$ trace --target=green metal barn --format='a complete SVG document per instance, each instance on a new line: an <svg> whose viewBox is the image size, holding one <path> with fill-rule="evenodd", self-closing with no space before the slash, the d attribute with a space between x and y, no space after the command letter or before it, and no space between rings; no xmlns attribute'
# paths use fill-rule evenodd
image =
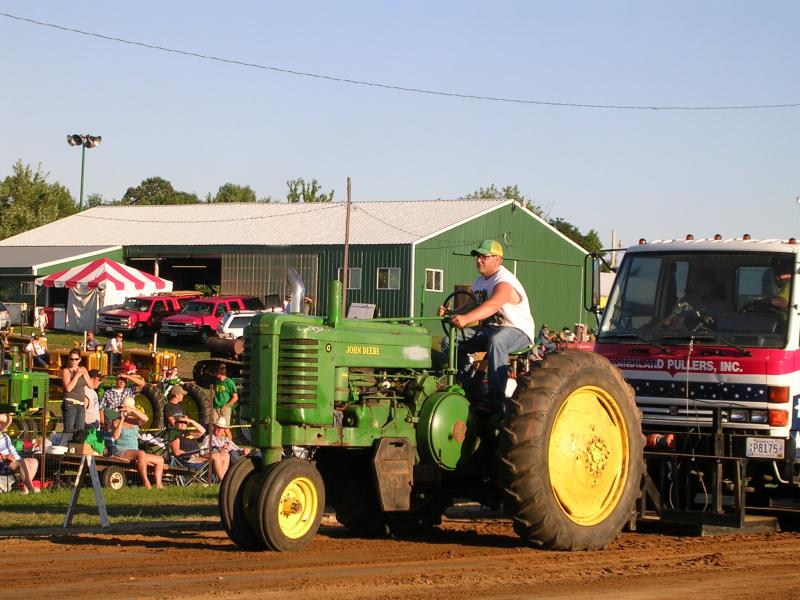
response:
<svg viewBox="0 0 800 600"><path fill-rule="evenodd" d="M582 293L588 281L584 263L586 252L541 219L512 200L439 200L427 201L353 203L350 230L350 286L346 302L376 304L376 317L433 316L444 298L456 288L469 285L477 274L469 250L485 238L497 239L505 246L505 266L516 273L528 291L537 325L546 322L554 329L588 320ZM322 204L253 203L162 206L127 206L97 207L0 242L0 249L35 245L73 248L89 236L93 245L121 245L125 263L172 281L174 289L195 289L205 285L226 294L283 295L286 291L286 269L295 268L305 280L307 294L314 299L313 311L320 313L327 310L330 280L342 277L346 205L342 203Z"/></svg>

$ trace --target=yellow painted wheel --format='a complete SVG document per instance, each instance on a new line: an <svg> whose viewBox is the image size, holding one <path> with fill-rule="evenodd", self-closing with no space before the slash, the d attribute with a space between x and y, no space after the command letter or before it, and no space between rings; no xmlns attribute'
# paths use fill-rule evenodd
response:
<svg viewBox="0 0 800 600"><path fill-rule="evenodd" d="M554 420L549 442L548 459L551 486L559 504L568 518L580 525L590 526L602 522L618 504L626 484L629 460L628 433L626 423L613 397L605 390L595 386L582 386L571 393L561 406Z"/></svg>
<svg viewBox="0 0 800 600"><path fill-rule="evenodd" d="M290 458L279 462L269 467L260 490L257 506L257 516L260 538L269 549L282 552L300 550L308 544L318 531L325 502L325 493L321 475L312 464L304 460Z"/></svg>
<svg viewBox="0 0 800 600"><path fill-rule="evenodd" d="M308 532L313 524L313 520L318 508L319 499L314 485L307 477L298 477L290 482L285 488L277 505L277 518L281 530L286 537L292 539L299 539Z"/></svg>
<svg viewBox="0 0 800 600"><path fill-rule="evenodd" d="M504 506L517 533L530 544L543 548L562 550L591 550L605 547L617 537L633 513L636 500L639 496L644 463L640 413L635 403L633 392L624 380L619 370L598 354L573 350L550 355L529 377L523 378L505 413L498 441L498 477L504 493Z"/></svg>

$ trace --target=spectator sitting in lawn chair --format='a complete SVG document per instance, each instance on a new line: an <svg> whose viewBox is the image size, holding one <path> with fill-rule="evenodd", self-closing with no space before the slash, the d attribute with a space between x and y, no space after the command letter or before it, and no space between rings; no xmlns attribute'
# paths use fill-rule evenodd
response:
<svg viewBox="0 0 800 600"><path fill-rule="evenodd" d="M28 458L22 459L18 453L5 429L12 423L12 416L9 414L0 414L0 473L6 470L12 472L19 472L23 485L22 494L25 495L31 492L39 493L40 489L33 484L33 477L35 476L38 466L38 461L33 458Z"/></svg>
<svg viewBox="0 0 800 600"><path fill-rule="evenodd" d="M212 426L212 433L208 436L204 442L203 450L207 454L210 450L214 473L221 482L230 465L243 455L247 455L249 450L238 447L227 435L229 424L227 420L223 417L219 417Z"/></svg>
<svg viewBox="0 0 800 600"><path fill-rule="evenodd" d="M167 437L171 438L170 445L170 453L179 465L199 469L207 462L207 458L201 456L200 440L205 436L206 430L199 422L183 414L173 416L175 426L168 429Z"/></svg>
<svg viewBox="0 0 800 600"><path fill-rule="evenodd" d="M145 424L148 420L147 416L135 407L134 398L126 398L118 412L109 410L106 418L110 419L113 425L114 455L128 461L136 463L142 483L148 489L153 489L147 474L149 465L153 467L156 485L158 489L164 489L162 478L164 467L164 460L162 456L151 454L139 449L138 441L140 426Z"/></svg>

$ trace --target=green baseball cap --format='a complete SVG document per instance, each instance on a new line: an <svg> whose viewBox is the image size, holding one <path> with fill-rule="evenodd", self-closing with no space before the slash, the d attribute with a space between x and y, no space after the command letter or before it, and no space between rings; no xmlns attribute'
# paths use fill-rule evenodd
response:
<svg viewBox="0 0 800 600"><path fill-rule="evenodd" d="M501 257L504 255L502 245L498 242L494 240L483 240L479 246L471 250L471 255L476 256L493 255Z"/></svg>

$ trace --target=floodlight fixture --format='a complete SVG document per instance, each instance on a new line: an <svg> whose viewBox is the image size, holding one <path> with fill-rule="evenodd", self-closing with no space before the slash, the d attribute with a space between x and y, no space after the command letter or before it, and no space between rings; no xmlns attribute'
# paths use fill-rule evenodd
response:
<svg viewBox="0 0 800 600"><path fill-rule="evenodd" d="M81 179L79 203L79 211L81 211L83 207L84 173L85 161L85 152L86 148L94 148L100 144L102 140L102 136L98 136L86 134L69 134L67 137L67 141L70 146L81 146L82 151L81 170Z"/></svg>

